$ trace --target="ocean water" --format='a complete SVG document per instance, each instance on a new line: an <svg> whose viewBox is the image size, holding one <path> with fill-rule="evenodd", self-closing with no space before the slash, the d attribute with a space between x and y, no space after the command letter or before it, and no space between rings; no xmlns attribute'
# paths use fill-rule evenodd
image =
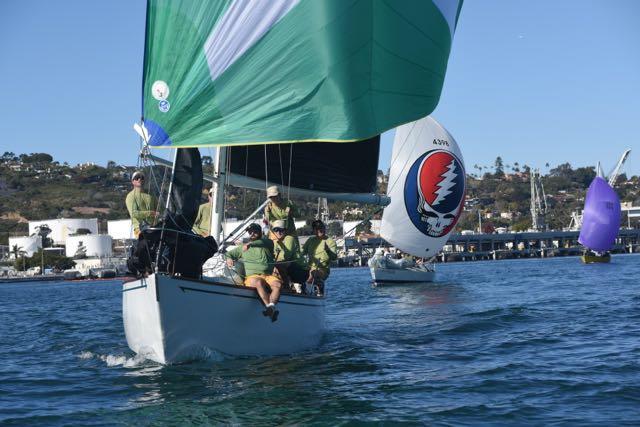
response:
<svg viewBox="0 0 640 427"><path fill-rule="evenodd" d="M574 257L438 265L437 282L431 285L372 288L367 269L337 269L332 273L327 310L327 331L321 346L310 352L283 357L245 358L213 356L209 359L175 366L161 366L135 356L126 345L121 318L121 290L118 282L34 283L0 285L0 425L132 425L244 424L259 425L290 424L340 425L364 422L445 425L640 425L640 255L615 255L611 264L584 266Z"/></svg>

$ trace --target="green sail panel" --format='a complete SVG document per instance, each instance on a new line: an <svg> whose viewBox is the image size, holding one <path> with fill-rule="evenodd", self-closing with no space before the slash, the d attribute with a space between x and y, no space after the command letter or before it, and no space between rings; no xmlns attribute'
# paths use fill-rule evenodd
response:
<svg viewBox="0 0 640 427"><path fill-rule="evenodd" d="M402 124L429 115L437 105L443 84L454 30L463 0L406 0L402 1L364 0L235 0L201 1L181 0L148 0L143 86L143 121L153 146L193 147L315 141L343 142L366 139Z"/></svg>

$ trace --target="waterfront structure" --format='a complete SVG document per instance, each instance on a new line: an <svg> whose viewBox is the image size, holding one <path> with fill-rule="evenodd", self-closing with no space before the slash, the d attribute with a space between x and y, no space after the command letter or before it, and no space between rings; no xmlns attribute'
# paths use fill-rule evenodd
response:
<svg viewBox="0 0 640 427"><path fill-rule="evenodd" d="M38 234L40 227L47 226L52 232L47 236L52 239L54 245L65 245L67 237L76 233L80 230L83 229L90 231L90 234L98 234L98 222L97 218L59 218L57 219L53 219L33 221L29 221L28 227L30 235Z"/></svg>
<svg viewBox="0 0 640 427"><path fill-rule="evenodd" d="M65 249L66 256L72 258L88 258L95 257L100 258L112 256L112 237L109 235L81 235L77 236L72 236L67 238Z"/></svg>
<svg viewBox="0 0 640 427"><path fill-rule="evenodd" d="M12 249L17 248L18 252L17 256L22 256L23 253L26 257L31 257L37 251L42 248L42 240L41 236L36 236L32 236L10 237L8 241L9 241L9 256L11 259L15 259L16 255Z"/></svg>
<svg viewBox="0 0 640 427"><path fill-rule="evenodd" d="M439 256L439 260L444 261L470 259L497 259L515 257L580 255L582 248L578 242L579 231L546 231L544 232L523 232L496 234L479 234L465 235L459 234L451 235L443 251ZM612 252L633 252L640 251L640 229L620 229L615 242L612 248Z"/></svg>

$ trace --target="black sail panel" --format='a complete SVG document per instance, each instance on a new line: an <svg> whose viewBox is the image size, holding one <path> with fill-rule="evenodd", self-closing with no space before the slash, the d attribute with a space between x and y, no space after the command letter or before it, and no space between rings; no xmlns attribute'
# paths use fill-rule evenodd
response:
<svg viewBox="0 0 640 427"><path fill-rule="evenodd" d="M231 173L301 189L333 193L375 193L378 163L380 136L365 140L349 143L309 142L307 143L256 145L241 147L230 147L229 152ZM265 151L267 161L265 166Z"/></svg>
<svg viewBox="0 0 640 427"><path fill-rule="evenodd" d="M168 213L178 228L187 231L191 229L197 215L203 188L203 174L200 154L198 148L182 148L177 150L177 155L173 177L173 182Z"/></svg>

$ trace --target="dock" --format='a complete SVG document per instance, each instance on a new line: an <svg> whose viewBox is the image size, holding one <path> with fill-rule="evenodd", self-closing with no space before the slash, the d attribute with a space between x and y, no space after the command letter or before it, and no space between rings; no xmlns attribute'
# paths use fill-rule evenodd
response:
<svg viewBox="0 0 640 427"><path fill-rule="evenodd" d="M450 236L442 251L435 257L434 261L440 262L493 260L536 257L540 258L564 256L576 256L581 255L584 248L578 243L579 231L545 231L541 232L529 232L478 234L454 234ZM376 248L390 246L386 241L378 236L358 240L352 237L346 238L344 242L344 248L358 254L338 261L339 266L358 265L365 266L368 258L372 256ZM625 228L620 230L614 246L610 252L614 253L633 253L640 252L640 229L633 229Z"/></svg>

